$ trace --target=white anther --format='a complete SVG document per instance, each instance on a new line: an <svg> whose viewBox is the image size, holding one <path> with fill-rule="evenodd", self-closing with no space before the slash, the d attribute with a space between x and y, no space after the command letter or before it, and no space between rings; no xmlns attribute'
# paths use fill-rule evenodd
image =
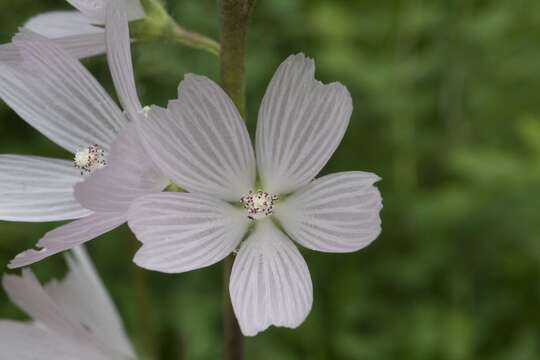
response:
<svg viewBox="0 0 540 360"><path fill-rule="evenodd" d="M106 158L106 154L105 150L98 145L94 144L80 150L75 154L74 161L74 165L77 169L81 170L81 175L89 175L98 169L103 167L107 165Z"/></svg>

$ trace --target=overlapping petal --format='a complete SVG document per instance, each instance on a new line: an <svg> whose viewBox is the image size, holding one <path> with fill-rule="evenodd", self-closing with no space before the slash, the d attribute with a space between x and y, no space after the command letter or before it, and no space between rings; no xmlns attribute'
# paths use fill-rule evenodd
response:
<svg viewBox="0 0 540 360"><path fill-rule="evenodd" d="M271 193L289 193L308 183L316 176L327 162L341 141L348 124L352 109L352 101L349 93L343 85L336 83L325 85L314 79L315 66L313 61L300 54L288 58L281 64L271 81L262 102L258 118L256 141L257 164L264 189Z"/></svg>
<svg viewBox="0 0 540 360"><path fill-rule="evenodd" d="M74 185L83 179L70 161L60 160L41 157L9 155L0 155L0 219L12 221L55 221L79 218L90 215L91 211L84 208L76 201L73 192Z"/></svg>
<svg viewBox="0 0 540 360"><path fill-rule="evenodd" d="M78 323L66 315L48 295L32 272L28 269L23 269L22 276L12 275L3 275L2 283L11 301L15 304L29 316L45 325L48 328L58 333L69 334L82 339L86 339L87 335Z"/></svg>
<svg viewBox="0 0 540 360"><path fill-rule="evenodd" d="M357 171L338 173L324 176L301 188L278 205L275 210L275 215L291 238L306 247L315 250L326 252L349 252L356 251L368 245L377 238L381 230L381 221L379 213L382 207L382 199L379 191L373 184L380 179L375 174Z"/></svg>
<svg viewBox="0 0 540 360"><path fill-rule="evenodd" d="M294 328L302 323L310 311L312 304L312 284L308 268L302 256L294 244L268 220L258 221L255 231L243 242L233 266L229 288L232 304L241 329L244 335L253 336L272 325Z"/></svg>
<svg viewBox="0 0 540 360"><path fill-rule="evenodd" d="M45 290L50 297L70 319L74 319L91 331L99 341L117 352L129 357L134 357L134 352L131 344L125 333L119 314L83 247L73 248L73 254L66 255L69 271L66 277L60 281L52 280L45 285Z"/></svg>
<svg viewBox="0 0 540 360"><path fill-rule="evenodd" d="M85 344L74 341L69 337L52 334L45 329L39 327L32 324L15 321L0 321L0 347L2 350L2 355L5 359L34 360L38 354L40 359L71 360L110 360L110 357Z"/></svg>
<svg viewBox="0 0 540 360"><path fill-rule="evenodd" d="M10 359L36 359L36 358L96 360L103 359L133 359L134 355L131 345L126 337L116 310L84 250L80 248L75 250L74 256L68 256L67 259L70 270L67 277L61 281L52 280L44 288L29 269L23 269L22 276L5 275L1 281L10 299L32 318L35 322L24 323L9 321L0 321L0 344L2 355Z"/></svg>
<svg viewBox="0 0 540 360"><path fill-rule="evenodd" d="M219 86L206 77L191 75L187 75L179 89L179 99L170 102L167 110L153 106L148 114L148 121L139 122L139 133L149 154L157 166L180 186L186 190L208 194L227 201L238 201L248 190L253 188L255 177L255 162L252 148L247 129L233 103Z"/></svg>
<svg viewBox="0 0 540 360"><path fill-rule="evenodd" d="M93 239L115 228L126 221L124 214L110 213L94 213L94 214L59 227L47 233L37 244L40 249L33 249L27 250L17 255L8 265L10 269L26 266L58 253L72 248L85 242Z"/></svg>
<svg viewBox="0 0 540 360"><path fill-rule="evenodd" d="M126 122L125 116L101 86L80 63L54 42L36 34L27 33L24 38L15 43L23 60L18 66L0 65L0 97L27 122L59 145L72 152L76 151L91 144L98 144L107 150L114 139L115 135Z"/></svg>
<svg viewBox="0 0 540 360"><path fill-rule="evenodd" d="M103 27L94 26L88 18L78 11L53 11L34 16L28 20L21 31L24 33L25 29L32 31L53 40L76 58L83 58L105 53L105 36Z"/></svg>
<svg viewBox="0 0 540 360"><path fill-rule="evenodd" d="M61 38L63 37L91 33L103 35L104 31L103 28L92 25L88 18L78 11L50 11L30 18L24 25L24 27L33 32L51 39Z"/></svg>
<svg viewBox="0 0 540 360"><path fill-rule="evenodd" d="M249 221L242 210L235 208L223 201L200 194L178 193L159 193L145 196L137 200L133 205L128 215L128 221L129 225L143 245L136 255L134 261L140 266L148 269L171 273L183 272L209 266L221 260L232 252L240 242L246 231Z"/></svg>
<svg viewBox="0 0 540 360"><path fill-rule="evenodd" d="M167 185L168 181L154 165L146 154L138 140L136 131L133 124L129 124L120 134L111 148L107 166L97 170L83 182L79 183L75 186L75 198L86 208L94 211L113 212L126 212L132 201L141 196L146 194L160 191Z"/></svg>
<svg viewBox="0 0 540 360"><path fill-rule="evenodd" d="M142 108L136 89L133 71L128 22L124 1L110 1L107 7L106 14L106 30L107 57L110 70L118 97L125 111L130 115L133 120L137 119Z"/></svg>

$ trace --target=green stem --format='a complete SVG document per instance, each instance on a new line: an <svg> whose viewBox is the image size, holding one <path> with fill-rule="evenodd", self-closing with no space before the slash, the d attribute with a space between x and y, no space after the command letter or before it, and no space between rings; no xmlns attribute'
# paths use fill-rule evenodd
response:
<svg viewBox="0 0 540 360"><path fill-rule="evenodd" d="M155 324L152 315L152 304L151 293L148 285L147 272L141 268L132 263L131 270L132 281L134 296L137 311L136 314L137 329L141 332L136 335L142 339L143 353L143 357L150 359L157 359L157 349L158 345L157 340ZM130 249L133 256L140 245L134 234L129 230L128 240Z"/></svg>
<svg viewBox="0 0 540 360"><path fill-rule="evenodd" d="M244 69L246 36L250 15L254 4L254 0L219 0L220 32L221 54L220 52L221 80L223 88L238 108L239 112L244 119L246 114L245 103L245 84ZM223 278L224 292L224 343L223 360L241 360L243 356L243 338L231 304L228 288L232 268L235 256L231 255L224 262L224 274Z"/></svg>
<svg viewBox="0 0 540 360"><path fill-rule="evenodd" d="M187 46L200 49L205 50L218 57L220 53L220 46L218 42L206 36L193 32L187 30L176 24L174 31L174 35L173 40Z"/></svg>
<svg viewBox="0 0 540 360"><path fill-rule="evenodd" d="M216 56L219 56L220 50L220 46L218 42L204 35L194 32L188 30L179 25L168 13L160 0L142 0L141 2L145 10L146 15L143 20L132 22L130 28L132 37L138 41L151 41L155 40L172 41L191 47L204 50Z"/></svg>

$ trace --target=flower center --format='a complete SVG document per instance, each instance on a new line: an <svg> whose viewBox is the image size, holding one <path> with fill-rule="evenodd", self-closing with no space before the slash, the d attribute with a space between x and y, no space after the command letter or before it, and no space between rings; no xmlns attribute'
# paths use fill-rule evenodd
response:
<svg viewBox="0 0 540 360"><path fill-rule="evenodd" d="M250 190L248 194L243 196L240 200L240 202L244 207L247 210L248 216L251 220L263 218L272 214L274 206L274 202L279 198L275 195L272 195L268 193L261 190L256 191Z"/></svg>
<svg viewBox="0 0 540 360"><path fill-rule="evenodd" d="M81 170L81 175L89 175L99 168L102 168L107 165L106 159L106 153L104 149L96 144L94 144L80 150L75 154L74 161L74 165L77 169Z"/></svg>

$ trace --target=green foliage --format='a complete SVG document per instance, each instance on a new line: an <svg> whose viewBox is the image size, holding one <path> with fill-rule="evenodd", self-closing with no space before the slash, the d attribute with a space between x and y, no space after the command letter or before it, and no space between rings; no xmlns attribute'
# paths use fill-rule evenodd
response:
<svg viewBox="0 0 540 360"><path fill-rule="evenodd" d="M382 236L369 248L354 254L326 254L304 251L314 282L314 307L306 322L297 330L273 329L246 341L247 359L289 359L534 360L540 358L540 137L540 49L537 45L540 32L540 3L532 0L393 0L389 1L301 0L258 0L250 28L247 64L248 124L253 133L258 107L274 68L290 53L303 52L316 59L319 80L344 82L353 95L355 108L346 138L324 171L363 170L375 172L384 179L380 184L384 200ZM88 247L123 316L140 353L154 350L160 359L216 359L221 352L221 278L219 266L177 276L139 271L129 260L137 246L124 228L93 241ZM218 79L218 60L207 53L170 43L134 44L135 74L144 103L163 105L176 94L176 86L186 72L195 72ZM0 109L0 152L67 156L1 104ZM167 9L181 26L218 38L216 1L168 0ZM47 10L68 8L63 0L0 2L0 38L6 42L27 17ZM54 224L21 224L2 222L0 226L0 267L20 251L29 247ZM60 255L34 266L41 279L62 275L63 265ZM85 62L102 83L112 88L103 57ZM23 316L1 295L0 318Z"/></svg>

